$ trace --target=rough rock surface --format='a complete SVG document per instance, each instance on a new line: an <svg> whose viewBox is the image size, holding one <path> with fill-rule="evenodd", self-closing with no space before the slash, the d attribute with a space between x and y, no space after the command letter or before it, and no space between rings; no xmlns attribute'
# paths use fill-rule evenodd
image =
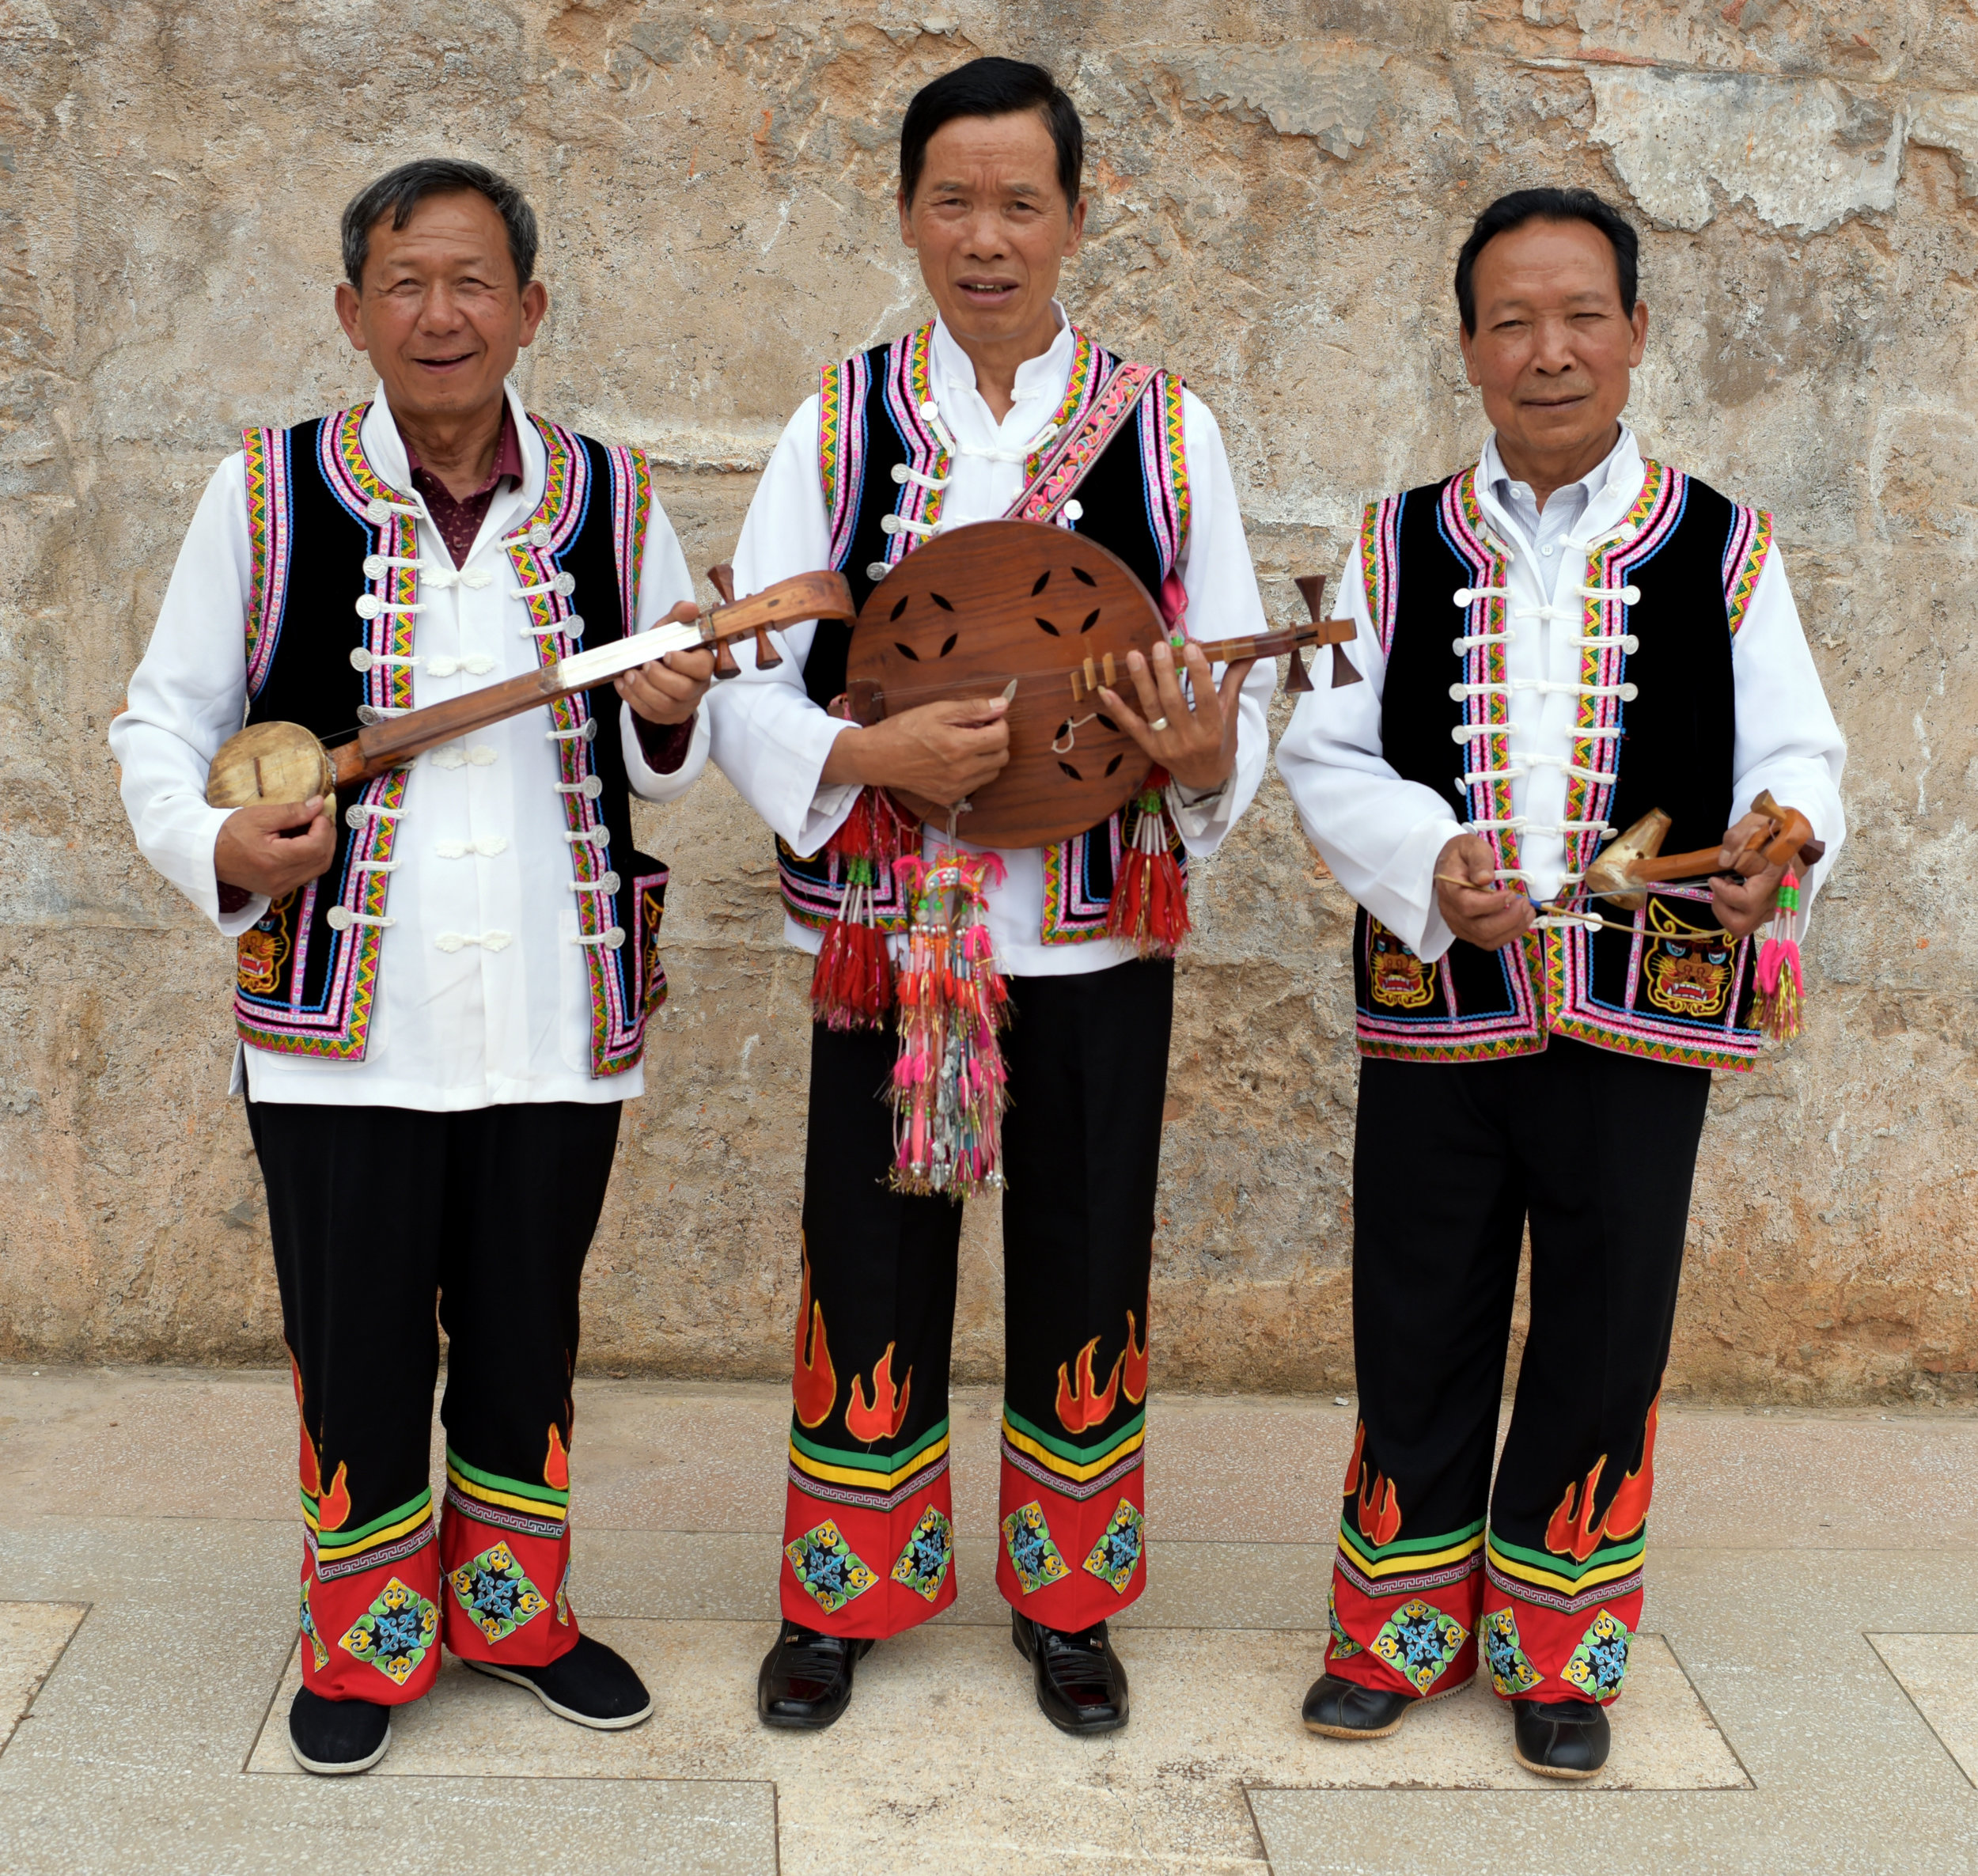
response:
<svg viewBox="0 0 1978 1876"><path fill-rule="evenodd" d="M330 316L337 210L365 179L415 153L469 152L525 179L544 216L555 312L522 376L534 407L650 448L694 564L726 554L765 451L822 359L907 328L923 305L890 207L897 114L918 83L978 49L1045 57L1088 114L1095 233L1066 295L1112 344L1182 367L1223 420L1271 607L1290 611L1292 571L1338 569L1363 499L1472 456L1483 433L1454 347L1448 271L1470 215L1500 188L1552 178L1605 189L1643 222L1652 345L1631 412L1646 445L1774 512L1817 655L1852 741L1850 850L1814 924L1810 1034L1714 1095L1670 1385L1703 1397L1812 1400L1969 1396L1973 1385L1974 1002L1978 412L1972 362L1978 10L1961 0L1330 0L861 6L458 0L8 0L0 6L0 1353L47 1359L279 1359L264 1211L241 1116L226 1100L228 949L135 855L104 741L200 487L244 422L293 422L369 388ZM1182 983L1156 1256L1155 1359L1169 1383L1216 1388L1347 1387L1351 1055L1344 897L1313 861L1277 781L1199 882L1199 934ZM588 1279L589 1360L609 1368L767 1377L783 1366L794 1306L806 970L781 947L767 840L714 776L640 831L677 866L668 927L673 987ZM995 1234L986 1211L966 1235L961 1373L991 1375L999 1361Z"/></svg>

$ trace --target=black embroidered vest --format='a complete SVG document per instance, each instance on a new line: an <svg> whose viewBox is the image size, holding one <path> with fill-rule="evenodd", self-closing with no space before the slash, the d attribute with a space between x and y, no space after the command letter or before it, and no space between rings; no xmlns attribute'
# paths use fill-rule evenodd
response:
<svg viewBox="0 0 1978 1876"><path fill-rule="evenodd" d="M1568 876L1582 874L1605 837L1658 807L1672 816L1666 851L1703 848L1720 839L1730 816L1735 717L1731 646L1771 544L1770 517L1737 505L1681 472L1650 461L1631 513L1588 557L1582 627L1582 676L1563 818ZM1492 953L1458 940L1435 962L1422 960L1362 908L1355 923L1355 990L1362 1054L1459 1062L1539 1052L1554 1033L1624 1052L1713 1068L1748 1068L1758 1050L1751 942L1731 946L1718 934L1705 887L1657 888L1627 930L1551 926ZM1503 648L1506 553L1488 532L1475 498L1475 470L1370 505L1362 525L1362 567L1370 612L1388 660L1382 708L1382 752L1401 776L1465 802L1467 826L1490 841L1502 870L1520 866L1509 779L1510 712ZM1630 915L1567 885L1559 899L1624 923ZM1453 680L1472 693L1452 698Z"/></svg>
<svg viewBox="0 0 1978 1876"><path fill-rule="evenodd" d="M348 734L366 712L410 708L417 570L419 552L415 504L380 480L361 443L365 405L284 430L244 432L252 574L247 620L248 722L295 722L326 741ZM271 1052L354 1060L364 1057L381 965L397 823L413 785L411 769L389 771L339 804L336 851L327 872L270 908L237 942L236 1024L247 1044ZM647 1016L665 995L657 946L667 869L632 848L616 695L609 682L548 707L557 744L574 879L616 885L575 895L589 969L592 1074L622 1073L640 1059ZM569 624L582 598L581 635L543 630L535 640L543 664L619 639L635 620L651 487L643 457L532 419L548 455L542 502L503 545L534 627Z"/></svg>

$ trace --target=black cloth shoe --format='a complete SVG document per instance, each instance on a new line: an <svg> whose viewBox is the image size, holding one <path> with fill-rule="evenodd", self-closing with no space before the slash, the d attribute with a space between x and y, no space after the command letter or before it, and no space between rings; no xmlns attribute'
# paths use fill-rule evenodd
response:
<svg viewBox="0 0 1978 1876"><path fill-rule="evenodd" d="M526 1666L464 1657L466 1666L477 1672L526 1687L556 1716L597 1730L621 1730L639 1724L653 1712L652 1698L634 1669L613 1650L593 1638L581 1635L574 1647L547 1666Z"/></svg>
<svg viewBox="0 0 1978 1876"><path fill-rule="evenodd" d="M830 1726L843 1715L851 1697L855 1664L873 1647L871 1639L834 1636L785 1620L760 1670L757 1694L758 1714L765 1725L786 1728L818 1730Z"/></svg>
<svg viewBox="0 0 1978 1876"><path fill-rule="evenodd" d="M1397 1731L1417 1698L1393 1690L1373 1688L1327 1673L1307 1692L1301 1712L1304 1726L1315 1733L1343 1740L1370 1740L1388 1737Z"/></svg>
<svg viewBox="0 0 1978 1876"><path fill-rule="evenodd" d="M1060 1730L1077 1734L1102 1734L1120 1730L1127 1723L1130 1692L1124 1668L1110 1645L1104 1621L1081 1632L1066 1633L1052 1630L1012 1610L1012 1632L1014 1645L1032 1662L1037 1700L1043 1714Z"/></svg>
<svg viewBox="0 0 1978 1876"><path fill-rule="evenodd" d="M358 1700L331 1700L304 1686L297 1688L288 1719L291 1754L305 1771L323 1776L363 1772L381 1760L390 1742L389 1707Z"/></svg>
<svg viewBox="0 0 1978 1876"><path fill-rule="evenodd" d="M1512 1702L1514 1719L1514 1757L1525 1769L1549 1778L1574 1780L1591 1778L1606 1763L1610 1745L1610 1728L1604 1707L1597 1702L1575 1698L1550 1701L1518 1700Z"/></svg>

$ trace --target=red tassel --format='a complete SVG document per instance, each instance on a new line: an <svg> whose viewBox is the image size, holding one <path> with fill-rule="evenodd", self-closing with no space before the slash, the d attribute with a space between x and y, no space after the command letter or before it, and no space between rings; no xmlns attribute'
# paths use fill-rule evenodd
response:
<svg viewBox="0 0 1978 1876"><path fill-rule="evenodd" d="M1173 838L1161 797L1167 776L1158 767L1152 771L1133 805L1137 816L1130 843L1116 877L1108 915L1108 935L1132 944L1139 957L1172 957L1192 930L1185 887L1173 850Z"/></svg>
<svg viewBox="0 0 1978 1876"><path fill-rule="evenodd" d="M839 1030L882 1027L893 997L892 970L885 936L877 926L873 898L881 865L889 866L911 826L883 790L862 789L847 817L826 846L844 885L837 913L825 932L813 973L811 995L815 1019Z"/></svg>

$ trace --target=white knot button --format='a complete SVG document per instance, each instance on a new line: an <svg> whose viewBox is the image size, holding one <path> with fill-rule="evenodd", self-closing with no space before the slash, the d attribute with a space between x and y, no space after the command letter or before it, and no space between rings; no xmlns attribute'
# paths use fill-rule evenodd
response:
<svg viewBox="0 0 1978 1876"><path fill-rule="evenodd" d="M1454 592L1452 597L1453 604L1460 608L1467 608L1473 603L1475 595L1472 590L1468 588L1460 588Z"/></svg>
<svg viewBox="0 0 1978 1876"><path fill-rule="evenodd" d="M1620 596L1624 604L1631 607L1639 604L1641 599L1641 593L1638 586L1631 583L1622 589Z"/></svg>
<svg viewBox="0 0 1978 1876"><path fill-rule="evenodd" d="M1066 501L1060 511L1067 520L1075 522L1082 519L1084 512L1082 504L1075 499Z"/></svg>
<svg viewBox="0 0 1978 1876"><path fill-rule="evenodd" d="M383 602L375 595L366 593L355 601L354 610L359 617L368 621L377 618L383 610Z"/></svg>
<svg viewBox="0 0 1978 1876"><path fill-rule="evenodd" d="M468 946L477 946L491 951L501 951L511 942L511 934L506 930L491 930L477 935L442 931L435 938L436 947L450 955Z"/></svg>
<svg viewBox="0 0 1978 1876"><path fill-rule="evenodd" d="M923 419L931 422L938 419L939 413L938 404L930 400L922 404L919 407L919 414Z"/></svg>

